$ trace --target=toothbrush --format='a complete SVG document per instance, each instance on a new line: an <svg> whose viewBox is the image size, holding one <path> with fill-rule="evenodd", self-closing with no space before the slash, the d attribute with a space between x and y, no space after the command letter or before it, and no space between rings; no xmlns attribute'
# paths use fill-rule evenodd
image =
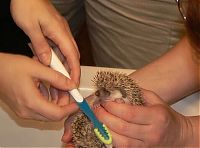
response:
<svg viewBox="0 0 200 148"><path fill-rule="evenodd" d="M94 126L94 131L97 137L105 144L111 144L112 142L112 137L108 130L106 126L99 121L95 116L93 112L86 101L85 100L82 96L77 89L74 89L68 92L73 96L73 97L76 101L79 107L92 122ZM51 50L52 52L51 60L50 65L50 67L57 71L61 73L70 79L71 79L68 72L67 71L57 56L53 50Z"/></svg>

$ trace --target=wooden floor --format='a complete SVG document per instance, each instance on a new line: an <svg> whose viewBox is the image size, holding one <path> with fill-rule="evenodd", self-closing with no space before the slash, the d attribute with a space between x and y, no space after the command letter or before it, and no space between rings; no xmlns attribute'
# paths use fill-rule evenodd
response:
<svg viewBox="0 0 200 148"><path fill-rule="evenodd" d="M76 39L77 44L79 48L80 56L80 61L81 65L88 66L95 66L95 65L92 55L92 49L91 44L89 38L87 29L86 24L84 24L78 35Z"/></svg>

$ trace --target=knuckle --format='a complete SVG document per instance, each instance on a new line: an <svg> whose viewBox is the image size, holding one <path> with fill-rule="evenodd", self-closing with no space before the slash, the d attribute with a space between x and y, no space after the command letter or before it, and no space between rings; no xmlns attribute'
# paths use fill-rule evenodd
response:
<svg viewBox="0 0 200 148"><path fill-rule="evenodd" d="M58 13L55 15L55 17L56 21L58 22L62 22L66 19Z"/></svg>
<svg viewBox="0 0 200 148"><path fill-rule="evenodd" d="M55 121L60 121L61 120L59 115L55 115L53 116L52 116L50 120Z"/></svg>
<svg viewBox="0 0 200 148"><path fill-rule="evenodd" d="M66 90L70 90L76 87L76 85L72 80L60 73L60 75L58 79L57 77L57 81L60 81L62 86L63 86L63 89Z"/></svg>
<svg viewBox="0 0 200 148"><path fill-rule="evenodd" d="M63 75L59 72L55 72L54 75L54 81L57 82L61 82L65 81L65 79Z"/></svg>
<svg viewBox="0 0 200 148"><path fill-rule="evenodd" d="M51 29L50 31L46 31L45 33L50 39L54 41L55 39L56 41L57 35L58 31L59 33L59 28L58 30L59 26L58 28L57 25L54 25L56 29L54 30Z"/></svg>
<svg viewBox="0 0 200 148"><path fill-rule="evenodd" d="M33 103L30 101L26 101L26 108L32 110L33 108Z"/></svg>
<svg viewBox="0 0 200 148"><path fill-rule="evenodd" d="M54 18L54 21L50 22L52 23L52 26L56 27L56 31L53 32L56 32L60 29L64 29L64 23L63 23L65 20L65 18L58 14L56 14Z"/></svg>
<svg viewBox="0 0 200 148"><path fill-rule="evenodd" d="M53 120L56 121L61 121L62 119L62 117L58 115L59 116L55 116Z"/></svg>
<svg viewBox="0 0 200 148"><path fill-rule="evenodd" d="M29 117L27 112L22 110L18 111L16 113L18 117L23 118L25 119Z"/></svg>
<svg viewBox="0 0 200 148"><path fill-rule="evenodd" d="M55 121L60 121L65 117L61 114L63 113L59 110L58 109L57 113L52 116L52 120Z"/></svg>
<svg viewBox="0 0 200 148"><path fill-rule="evenodd" d="M26 22L23 23L18 23L21 25L18 25L22 28L23 28L24 31L28 33L31 33L29 32L35 30L35 26L34 23Z"/></svg>
<svg viewBox="0 0 200 148"><path fill-rule="evenodd" d="M37 53L37 54L42 55L40 54L46 53L46 54L50 53L50 49L49 45L45 42L41 41L42 42L38 42L37 46L40 47L35 49Z"/></svg>
<svg viewBox="0 0 200 148"><path fill-rule="evenodd" d="M168 112L166 108L162 105L157 105L157 109L155 110L159 111L159 114L157 114L157 122L162 123L167 123L168 119Z"/></svg>
<svg viewBox="0 0 200 148"><path fill-rule="evenodd" d="M152 98L156 97L156 94L154 92L146 90L143 94L144 96L144 97L148 98Z"/></svg>

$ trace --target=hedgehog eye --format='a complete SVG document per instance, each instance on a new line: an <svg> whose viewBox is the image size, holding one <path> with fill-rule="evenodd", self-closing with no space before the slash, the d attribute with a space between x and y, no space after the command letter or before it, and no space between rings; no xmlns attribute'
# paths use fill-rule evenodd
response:
<svg viewBox="0 0 200 148"><path fill-rule="evenodd" d="M98 89L95 93L96 96L99 97L100 97L100 91Z"/></svg>
<svg viewBox="0 0 200 148"><path fill-rule="evenodd" d="M109 97L111 93L109 92L111 91L106 90L105 89L104 94L105 97Z"/></svg>

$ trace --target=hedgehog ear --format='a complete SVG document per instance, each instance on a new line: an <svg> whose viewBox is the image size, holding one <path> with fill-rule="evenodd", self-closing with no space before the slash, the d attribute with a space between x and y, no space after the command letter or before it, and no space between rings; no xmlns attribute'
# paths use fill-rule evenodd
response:
<svg viewBox="0 0 200 148"><path fill-rule="evenodd" d="M159 104L165 104L165 103L162 99L162 98L158 96L155 92L149 90L143 89L141 87L142 94L144 101L144 105L149 106Z"/></svg>

